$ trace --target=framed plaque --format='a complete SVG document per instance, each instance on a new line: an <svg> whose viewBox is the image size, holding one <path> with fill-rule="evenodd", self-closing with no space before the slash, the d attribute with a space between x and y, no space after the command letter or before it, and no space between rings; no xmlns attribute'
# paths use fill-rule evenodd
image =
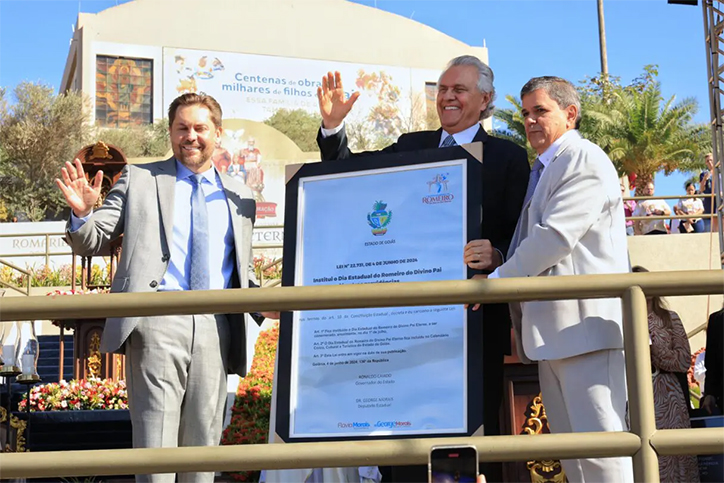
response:
<svg viewBox="0 0 724 483"><path fill-rule="evenodd" d="M289 442L473 435L482 433L482 382L481 311L466 311L462 305L295 311L282 314L275 390L274 439ZM470 151L483 152L478 144L389 155L370 156L290 167L287 173L283 286L301 286L459 280L471 277L463 259L464 244L481 236L481 162Z"/></svg>

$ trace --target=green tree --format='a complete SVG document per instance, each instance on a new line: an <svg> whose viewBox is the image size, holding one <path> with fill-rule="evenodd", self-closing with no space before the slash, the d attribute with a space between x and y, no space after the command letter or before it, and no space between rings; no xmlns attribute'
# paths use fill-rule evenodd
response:
<svg viewBox="0 0 724 483"><path fill-rule="evenodd" d="M589 98L583 109L592 128L584 134L603 148L617 167L620 174L636 173L636 194L640 196L644 187L653 180L655 174L661 170L668 174L676 170L689 172L703 168L702 154L708 151L711 141L706 125L693 123L693 117L699 108L694 98L686 98L677 103L674 95L667 99L663 97L655 66L645 66L643 75L628 86L612 85L610 97Z"/></svg>
<svg viewBox="0 0 724 483"><path fill-rule="evenodd" d="M170 142L168 130L168 119L162 119L151 125L139 125L120 128L100 128L97 133L95 141L102 141L121 150L127 158L164 156L170 149Z"/></svg>
<svg viewBox="0 0 724 483"><path fill-rule="evenodd" d="M521 113L522 107L521 101L517 98L511 95L506 95L506 99L514 108L496 108L494 117L503 122L507 127L507 129L494 129L493 134L497 137L509 140L522 147L527 151L529 162L531 162L536 158L537 154L527 141L524 121Z"/></svg>
<svg viewBox="0 0 724 483"><path fill-rule="evenodd" d="M56 95L51 87L24 81L14 89L15 104L11 105L7 103L5 90L0 90L0 187L0 201L12 215L24 214L32 221L39 221L58 215L65 205L62 195L54 183L64 162L69 160L86 142L89 128L84 108L85 101L81 94L73 92Z"/></svg>
<svg viewBox="0 0 724 483"><path fill-rule="evenodd" d="M291 139L303 152L311 152L319 150L316 143L317 133L321 125L322 120L320 114L313 114L301 109L289 110L291 109L279 109L270 117L263 122L276 129Z"/></svg>

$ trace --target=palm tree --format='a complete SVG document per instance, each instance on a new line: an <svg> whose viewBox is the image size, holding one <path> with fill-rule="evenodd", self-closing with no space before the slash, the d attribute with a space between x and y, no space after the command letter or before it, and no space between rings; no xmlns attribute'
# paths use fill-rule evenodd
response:
<svg viewBox="0 0 724 483"><path fill-rule="evenodd" d="M495 113L495 117L507 125L507 129L494 129L493 134L497 137L509 140L522 147L527 150L529 162L535 159L537 154L529 144L527 140L523 118L521 114L522 106L521 101L512 95L506 95L506 99L514 108L496 108Z"/></svg>
<svg viewBox="0 0 724 483"><path fill-rule="evenodd" d="M675 95L665 101L661 93L660 84L654 76L644 85L615 88L609 101L587 102L584 112L591 121L591 132L586 132L587 137L601 146L607 153L621 174L636 173L636 194L641 195L644 186L653 181L655 173L662 170L667 174L677 170L689 172L703 167L701 155L711 142L708 129L705 125L693 124L692 120L698 108L695 98L687 98L675 104Z"/></svg>

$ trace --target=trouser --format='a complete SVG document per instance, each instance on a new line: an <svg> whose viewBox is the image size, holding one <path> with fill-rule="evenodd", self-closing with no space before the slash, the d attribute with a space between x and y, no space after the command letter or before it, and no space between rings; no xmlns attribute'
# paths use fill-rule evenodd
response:
<svg viewBox="0 0 724 483"><path fill-rule="evenodd" d="M542 395L551 432L556 433L614 431L626 431L625 414L627 401L624 356L623 350L603 350L564 359L539 362L539 378ZM633 483L633 474L631 458L626 457L618 458L596 458L560 461L570 483Z"/></svg>
<svg viewBox="0 0 724 483"><path fill-rule="evenodd" d="M217 445L220 440L226 394L226 362L229 345L229 328L225 315L197 315L193 316L168 316L143 318L126 341L126 371L130 413L132 424L134 448L144 448ZM214 478L214 472L206 473L179 473L178 483L212 483ZM137 483L174 483L176 474L136 475Z"/></svg>

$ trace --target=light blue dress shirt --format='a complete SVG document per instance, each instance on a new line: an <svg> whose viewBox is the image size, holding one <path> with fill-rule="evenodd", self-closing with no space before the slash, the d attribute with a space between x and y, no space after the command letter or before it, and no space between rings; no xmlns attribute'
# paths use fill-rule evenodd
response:
<svg viewBox="0 0 724 483"><path fill-rule="evenodd" d="M230 288L234 265L234 239L229 207L225 193L216 169L213 167L203 173L202 187L207 203L209 235L209 290ZM159 291L170 291L189 290L191 235L191 198L193 187L192 183L188 178L194 173L176 160L177 173L174 194L173 229L169 266L158 288ZM76 231L91 217L78 218L71 213L71 230Z"/></svg>
<svg viewBox="0 0 724 483"><path fill-rule="evenodd" d="M234 240L229 209L225 193L216 169L213 166L202 174L203 180L201 186L205 196L208 214L209 240L209 290L230 288L234 264ZM176 160L177 172L175 190L173 230L169 267L159 286L160 291L189 290L191 238L191 198L193 187L192 183L188 178L195 173Z"/></svg>

